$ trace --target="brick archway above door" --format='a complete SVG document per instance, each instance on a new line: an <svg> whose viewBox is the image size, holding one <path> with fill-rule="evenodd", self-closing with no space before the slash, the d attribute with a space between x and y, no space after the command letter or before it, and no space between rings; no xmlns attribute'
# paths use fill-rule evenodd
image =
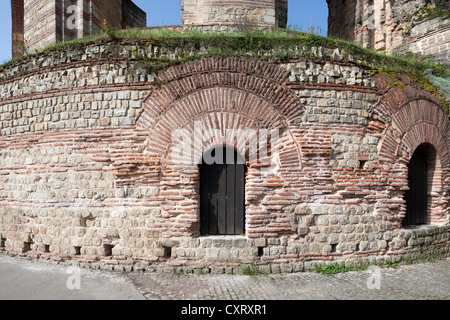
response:
<svg viewBox="0 0 450 320"><path fill-rule="evenodd" d="M378 147L378 159L380 168L386 172L386 178L389 185L390 198L399 203L395 205L396 210L392 210L392 218L398 228L402 226L402 221L406 214L406 206L403 202L405 192L409 191L408 180L408 167L415 152L420 145L427 144L435 149L436 156L429 174L428 182L429 194L429 202L428 223L445 223L447 215L449 198L447 186L450 180L450 143L448 114L440 104L437 98L433 96L404 75L405 88L388 88L388 80L380 77L374 79L380 88L386 91L384 95L373 109L371 119L368 128L368 133L380 136L380 143ZM384 205L380 204L380 208Z"/></svg>
<svg viewBox="0 0 450 320"><path fill-rule="evenodd" d="M193 123L197 120L203 121L205 126L226 129L281 129L281 131L289 131L291 125L299 124L304 110L299 98L285 84L289 76L287 71L267 62L234 57L226 58L202 58L196 61L187 63L182 67L173 67L157 76L164 84L150 93L145 100L144 109L137 122L137 128L150 132L146 150L150 156L160 158L162 162L167 156L171 146L173 132L178 129L188 128L192 131ZM300 149L291 134L292 143L297 151L298 162L300 162Z"/></svg>

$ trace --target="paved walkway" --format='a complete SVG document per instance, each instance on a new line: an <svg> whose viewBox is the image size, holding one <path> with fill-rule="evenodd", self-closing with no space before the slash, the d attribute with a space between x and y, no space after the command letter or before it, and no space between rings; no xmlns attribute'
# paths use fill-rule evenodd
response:
<svg viewBox="0 0 450 320"><path fill-rule="evenodd" d="M1 254L0 257L0 300L132 300L145 299L141 293L137 290L127 278L119 275L102 272L75 269L65 265L59 265L38 261L33 261Z"/></svg>
<svg viewBox="0 0 450 320"><path fill-rule="evenodd" d="M0 255L0 299L5 300L31 299L62 300L236 300L396 300L450 300L450 259L427 263L402 266L398 269L375 269L370 271L354 272L329 276L312 273L258 276L226 275L173 275L149 273L133 273L127 274L111 273L81 269L73 269L66 265L59 265Z"/></svg>
<svg viewBox="0 0 450 320"><path fill-rule="evenodd" d="M129 276L137 288L148 300L362 300L450 300L450 259L437 262L402 266L398 269L375 269L359 272L352 272L331 276L327 276L315 273L304 273L280 275L256 276L243 276L231 275L175 276L160 274L133 274Z"/></svg>

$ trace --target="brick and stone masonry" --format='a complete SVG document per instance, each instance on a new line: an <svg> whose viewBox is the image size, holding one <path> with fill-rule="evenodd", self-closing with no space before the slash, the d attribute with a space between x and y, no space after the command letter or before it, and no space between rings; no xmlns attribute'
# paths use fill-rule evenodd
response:
<svg viewBox="0 0 450 320"><path fill-rule="evenodd" d="M377 0L327 0L329 8L329 19L328 28L329 35L354 42L368 48L373 48L380 52L390 53L411 53L429 57L441 63L448 65L450 60L450 2L445 0L405 0L399 1Z"/></svg>
<svg viewBox="0 0 450 320"><path fill-rule="evenodd" d="M449 167L450 135L448 114L435 97L406 76L402 80L404 88L388 86L391 79L371 75L356 63L333 60L333 50L322 51L320 58L267 61L235 57L198 59L153 75L131 58L138 48L150 56L159 50L143 41L132 44L97 43L86 46L82 52L68 52L67 58L51 52L21 61L6 71L1 85L0 122L0 232L4 251L61 260L73 260L121 270L174 267L187 269L206 268L219 272L237 269L241 263L256 263L266 272L302 271L318 262L378 261L385 259L418 258L449 255ZM210 131L243 128L281 128L276 167L269 170L258 164L249 164L245 178L245 235L208 237L200 235L199 168L195 165L175 165L170 162L171 133L177 129L193 130L192 119L199 121ZM417 147L422 145L429 147L430 167L427 225L415 228L406 228L401 225L406 212L404 195L408 187L408 163ZM224 143L220 135L204 138L205 148ZM109 52L123 52L115 61L107 58Z"/></svg>
<svg viewBox="0 0 450 320"><path fill-rule="evenodd" d="M448 112L436 97L406 75L398 75L394 86L391 78L371 74L364 66L373 64L338 49L298 48L292 50L309 50L293 58L203 57L153 74L137 61L136 52L150 59L174 58L183 51L160 48L143 40L105 41L85 43L62 54L55 49L24 58L4 68L0 85L0 251L115 270L163 270L175 268L188 272L237 272L242 264L257 264L261 272L294 272L312 269L316 263L375 263L449 256L449 233L450 133ZM196 123L203 127L201 151L229 144L225 132L243 129L279 130L279 138L269 148L276 165L270 167L261 162L252 162L245 147L241 155L246 159L245 186L245 232L231 236L209 236L201 233L201 186L200 167L195 163L175 163L171 157L176 144L172 139L177 129L195 135ZM427 160L426 225L403 226L410 205L404 200L408 190L409 164L416 150L424 150ZM253 13L264 15L285 2L267 1L267 8L250 8ZM185 18L190 9L184 1Z"/></svg>

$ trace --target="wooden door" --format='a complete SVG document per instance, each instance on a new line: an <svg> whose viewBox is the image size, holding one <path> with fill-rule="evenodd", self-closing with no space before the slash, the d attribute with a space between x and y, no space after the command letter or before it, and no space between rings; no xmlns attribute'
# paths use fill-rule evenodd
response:
<svg viewBox="0 0 450 320"><path fill-rule="evenodd" d="M200 202L201 224L201 235L239 235L245 233L245 165L236 151L223 148L219 151L217 148L210 153L214 156L217 151L223 156L223 160L218 163L206 164L204 160L200 166ZM233 154L234 160L230 161L230 157L228 161L226 156L227 150Z"/></svg>

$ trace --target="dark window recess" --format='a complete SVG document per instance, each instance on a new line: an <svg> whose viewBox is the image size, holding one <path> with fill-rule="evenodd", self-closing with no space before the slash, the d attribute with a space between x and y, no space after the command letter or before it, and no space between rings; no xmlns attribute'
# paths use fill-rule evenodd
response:
<svg viewBox="0 0 450 320"><path fill-rule="evenodd" d="M408 168L408 181L410 190L406 192L405 197L407 209L406 216L403 220L403 226L420 225L426 224L427 220L428 200L428 166L426 154L426 150L422 148L418 148L411 159Z"/></svg>
<svg viewBox="0 0 450 320"><path fill-rule="evenodd" d="M108 257L111 256L112 256L112 250L114 247L114 245L104 245L104 256Z"/></svg>
<svg viewBox="0 0 450 320"><path fill-rule="evenodd" d="M32 241L28 242L24 242L23 247L23 252L26 252L31 251L31 247L33 243Z"/></svg>
<svg viewBox="0 0 450 320"><path fill-rule="evenodd" d="M332 244L331 247L331 253L336 253L337 251L337 244Z"/></svg>
<svg viewBox="0 0 450 320"><path fill-rule="evenodd" d="M258 257L263 257L264 253L264 247L258 247Z"/></svg>
<svg viewBox="0 0 450 320"><path fill-rule="evenodd" d="M165 247L163 247L164 251L164 258L166 259L170 259L172 256L172 248L170 247L163 246Z"/></svg>

